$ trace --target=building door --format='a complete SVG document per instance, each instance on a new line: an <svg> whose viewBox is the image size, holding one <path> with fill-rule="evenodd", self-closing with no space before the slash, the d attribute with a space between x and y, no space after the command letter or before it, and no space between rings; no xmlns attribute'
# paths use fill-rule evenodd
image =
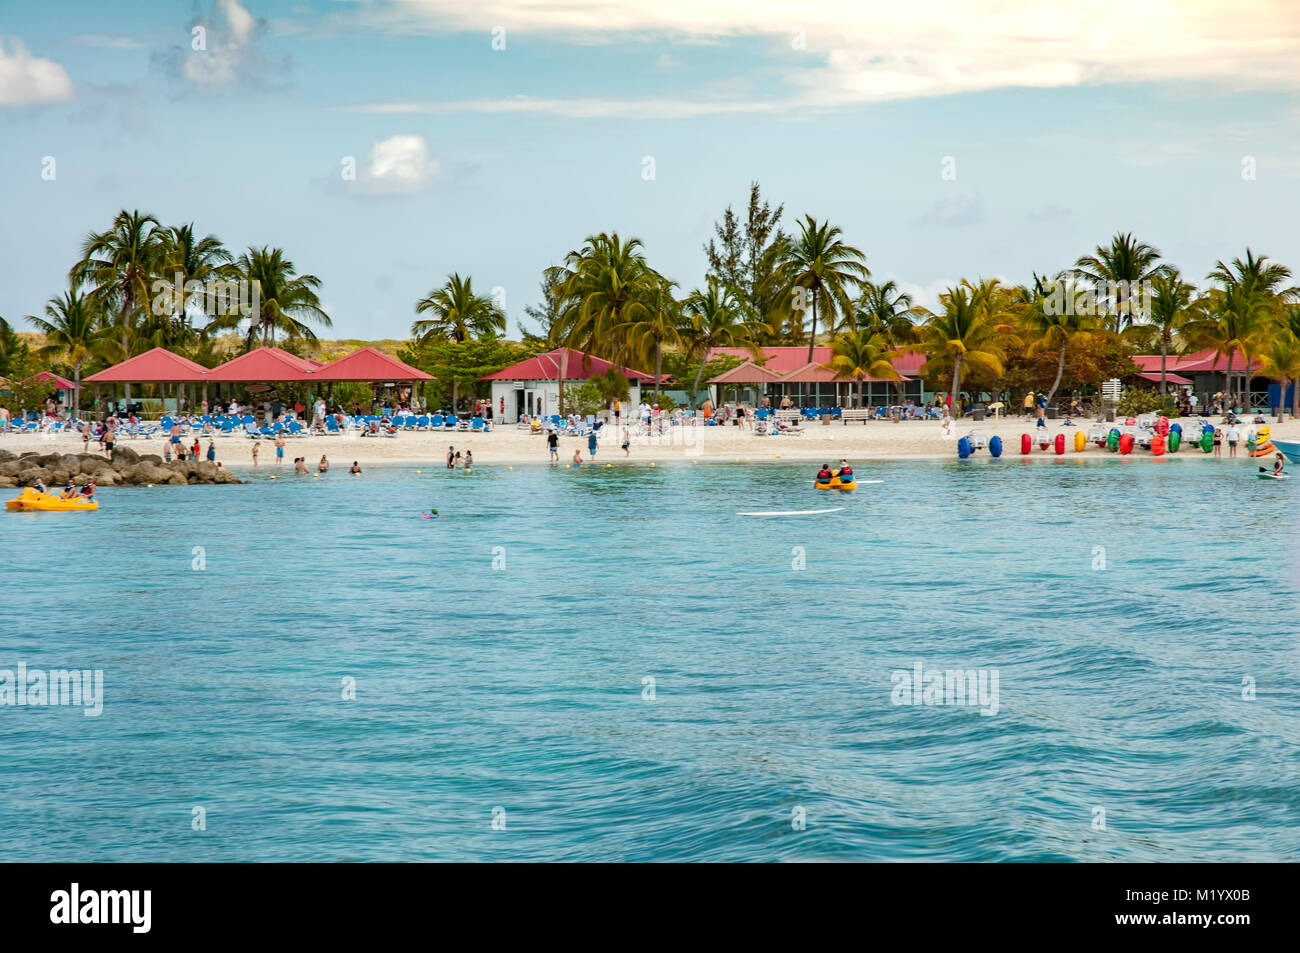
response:
<svg viewBox="0 0 1300 953"><path fill-rule="evenodd" d="M537 394L535 390L525 390L525 396L526 406L530 417L535 415L540 416L541 412L540 401L537 400Z"/></svg>
<svg viewBox="0 0 1300 953"><path fill-rule="evenodd" d="M522 388L514 391L514 411L515 423L525 414L525 392Z"/></svg>

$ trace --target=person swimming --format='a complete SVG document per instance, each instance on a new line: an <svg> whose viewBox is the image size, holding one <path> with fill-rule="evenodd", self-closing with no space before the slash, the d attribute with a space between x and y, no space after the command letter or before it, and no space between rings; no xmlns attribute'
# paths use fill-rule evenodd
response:
<svg viewBox="0 0 1300 953"><path fill-rule="evenodd" d="M357 460L352 465L349 472L352 474L361 474L362 470Z"/></svg>
<svg viewBox="0 0 1300 953"><path fill-rule="evenodd" d="M424 518L431 519L436 519L440 518L439 511L435 508L431 507L428 514L423 514Z"/></svg>

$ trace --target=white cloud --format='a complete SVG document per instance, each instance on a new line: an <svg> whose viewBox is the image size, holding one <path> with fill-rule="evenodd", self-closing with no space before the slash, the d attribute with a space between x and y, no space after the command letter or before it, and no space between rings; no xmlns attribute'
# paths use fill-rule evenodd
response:
<svg viewBox="0 0 1300 953"><path fill-rule="evenodd" d="M422 114L441 115L461 113L535 113L571 118L608 118L671 119L724 114L769 112L780 108L779 104L762 101L692 101L662 98L657 99L541 98L520 95L516 96L448 101L413 101L365 104L341 108L345 111L384 114Z"/></svg>
<svg viewBox="0 0 1300 953"><path fill-rule="evenodd" d="M154 54L153 58L175 81L176 89L215 92L236 86L256 88L272 82L289 67L287 59L273 63L261 50L260 42L269 30L266 21L256 17L237 0L214 0L211 11L192 20L185 43Z"/></svg>
<svg viewBox="0 0 1300 953"><path fill-rule="evenodd" d="M71 100L74 94L74 86L66 70L62 65L51 60L32 56L23 43L15 37L7 40L0 34L0 106L22 106Z"/></svg>
<svg viewBox="0 0 1300 953"><path fill-rule="evenodd" d="M90 33L71 36L70 41L77 45L103 49L132 50L144 49L147 45L144 41L131 36L116 34Z"/></svg>
<svg viewBox="0 0 1300 953"><path fill-rule="evenodd" d="M789 107L835 106L1013 87L1060 87L1094 83L1206 80L1236 87L1294 89L1300 87L1300 7L1291 0L1262 0L1246 5L1223 4L1220 0L1094 0L1054 6L1034 0L824 0L817 3L720 0L549 0L543 5L532 0L385 0L361 6L355 15L363 24L390 31L485 32L493 25L584 43L670 38L677 42L705 42L740 36L767 38L772 44L767 64L782 65L794 91Z"/></svg>
<svg viewBox="0 0 1300 953"><path fill-rule="evenodd" d="M424 137L416 134L400 134L374 143L358 175L358 181L365 191L380 194L395 194L416 192L428 187L438 175L440 163L430 158L428 144Z"/></svg>

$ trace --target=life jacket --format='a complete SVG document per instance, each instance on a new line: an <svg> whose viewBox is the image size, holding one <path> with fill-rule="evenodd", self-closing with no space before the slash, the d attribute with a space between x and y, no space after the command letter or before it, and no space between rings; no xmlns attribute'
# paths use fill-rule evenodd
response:
<svg viewBox="0 0 1300 953"><path fill-rule="evenodd" d="M830 470L824 469L817 473L817 480L820 482L829 482L832 478L832 474Z"/></svg>

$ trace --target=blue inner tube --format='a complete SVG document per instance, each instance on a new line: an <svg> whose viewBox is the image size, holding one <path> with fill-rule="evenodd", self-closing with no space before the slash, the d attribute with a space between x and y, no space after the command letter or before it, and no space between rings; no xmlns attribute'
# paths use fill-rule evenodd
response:
<svg viewBox="0 0 1300 953"><path fill-rule="evenodd" d="M988 448L992 457L997 458L1001 456L1003 448L1001 436L995 435L989 439Z"/></svg>
<svg viewBox="0 0 1300 953"><path fill-rule="evenodd" d="M972 452L971 445L969 439L965 437L961 437L958 442L958 450L959 458L964 459L968 458Z"/></svg>

